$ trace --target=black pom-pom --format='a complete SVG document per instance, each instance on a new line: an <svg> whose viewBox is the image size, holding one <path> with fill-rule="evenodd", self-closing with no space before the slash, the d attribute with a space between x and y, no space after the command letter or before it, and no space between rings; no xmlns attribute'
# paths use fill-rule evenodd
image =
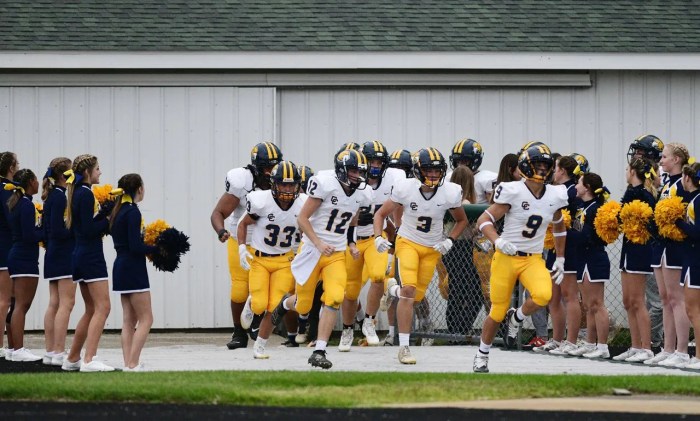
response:
<svg viewBox="0 0 700 421"><path fill-rule="evenodd" d="M98 212L98 216L104 218L105 218L111 214L113 210L116 205L116 201L114 200L107 200L100 204L100 208Z"/></svg>
<svg viewBox="0 0 700 421"><path fill-rule="evenodd" d="M190 247L188 236L174 228L168 228L161 233L156 240L156 245L159 249L159 253L156 253L151 256L154 267L158 270L166 272L172 272L178 268L181 256L189 251Z"/></svg>

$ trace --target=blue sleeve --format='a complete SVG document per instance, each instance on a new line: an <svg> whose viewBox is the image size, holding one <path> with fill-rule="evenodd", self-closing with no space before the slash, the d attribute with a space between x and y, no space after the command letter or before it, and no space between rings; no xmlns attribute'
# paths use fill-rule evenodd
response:
<svg viewBox="0 0 700 421"><path fill-rule="evenodd" d="M78 210L78 216L80 219L83 230L82 235L89 238L97 238L107 232L109 222L105 219L96 220L94 216L94 211L95 199L91 193L90 195L80 202Z"/></svg>
<svg viewBox="0 0 700 421"><path fill-rule="evenodd" d="M152 254L158 251L158 247L146 245L143 241L141 234L141 213L137 210L127 212L127 225L128 245L131 252L146 254Z"/></svg>
<svg viewBox="0 0 700 421"><path fill-rule="evenodd" d="M36 227L36 211L34 205L30 203L24 205L19 209L20 213L20 218L21 238L23 242L36 243L43 241L44 235L43 227Z"/></svg>
<svg viewBox="0 0 700 421"><path fill-rule="evenodd" d="M679 218L676 223L676 224L689 238L696 241L700 239L700 225L696 224L691 224Z"/></svg>
<svg viewBox="0 0 700 421"><path fill-rule="evenodd" d="M65 227L64 215L67 204L67 200L65 195L54 195L51 202L50 219L49 223L51 228L51 239L56 239L60 240L70 238L71 234L70 230Z"/></svg>

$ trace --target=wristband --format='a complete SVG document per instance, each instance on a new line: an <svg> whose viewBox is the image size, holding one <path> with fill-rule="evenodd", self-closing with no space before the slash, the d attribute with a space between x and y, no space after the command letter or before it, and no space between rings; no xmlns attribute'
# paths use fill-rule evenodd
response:
<svg viewBox="0 0 700 421"><path fill-rule="evenodd" d="M456 241L457 240L453 238L448 236L447 239L449 239L452 243L453 245Z"/></svg>
<svg viewBox="0 0 700 421"><path fill-rule="evenodd" d="M355 234L355 230L356 226L350 226L348 229L346 234L347 238L347 244L349 245L353 243L356 243Z"/></svg>
<svg viewBox="0 0 700 421"><path fill-rule="evenodd" d="M553 237L563 237L567 236L567 232L565 231L561 232L557 232L553 233Z"/></svg>
<svg viewBox="0 0 700 421"><path fill-rule="evenodd" d="M486 226L490 225L493 226L493 223L490 221L486 221L479 225L478 230L479 228L479 231L483 232L483 230Z"/></svg>

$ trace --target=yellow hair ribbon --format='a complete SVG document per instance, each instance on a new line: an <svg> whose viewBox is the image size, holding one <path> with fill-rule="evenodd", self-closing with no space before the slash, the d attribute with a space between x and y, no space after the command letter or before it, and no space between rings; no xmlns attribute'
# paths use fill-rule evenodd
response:
<svg viewBox="0 0 700 421"><path fill-rule="evenodd" d="M607 201L609 199L610 195L610 193L607 188L603 187L602 187L595 190L594 193L598 195L602 194L603 198Z"/></svg>
<svg viewBox="0 0 700 421"><path fill-rule="evenodd" d="M124 194L124 190L121 188L118 188L111 190L109 194L113 196L121 196Z"/></svg>
<svg viewBox="0 0 700 421"><path fill-rule="evenodd" d="M573 172L574 175L578 176L582 174L582 171L580 165L577 165Z"/></svg>
<svg viewBox="0 0 700 421"><path fill-rule="evenodd" d="M691 156L688 160L688 164L692 165L693 164L696 162L696 158Z"/></svg>
<svg viewBox="0 0 700 421"><path fill-rule="evenodd" d="M133 203L132 197L128 194L123 194L121 199L121 203Z"/></svg>
<svg viewBox="0 0 700 421"><path fill-rule="evenodd" d="M73 184L73 183L75 179L75 174L73 170L71 168L63 173L67 178L66 181L69 184Z"/></svg>
<svg viewBox="0 0 700 421"><path fill-rule="evenodd" d="M657 175L656 171L652 168L650 168L649 172L647 172L645 173L645 177L646 179L650 179L653 175L653 177L657 177Z"/></svg>
<svg viewBox="0 0 700 421"><path fill-rule="evenodd" d="M8 183L4 185L4 190L10 191L11 190L19 190L23 196L25 193L25 189L21 187L11 183Z"/></svg>

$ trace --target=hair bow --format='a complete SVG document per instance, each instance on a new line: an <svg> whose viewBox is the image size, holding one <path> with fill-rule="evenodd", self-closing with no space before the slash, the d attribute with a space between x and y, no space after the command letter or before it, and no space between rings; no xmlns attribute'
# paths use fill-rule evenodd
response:
<svg viewBox="0 0 700 421"><path fill-rule="evenodd" d="M594 193L598 195L602 195L603 197L606 201L608 200L610 196L610 192L608 188L604 186L603 187L596 189Z"/></svg>
<svg viewBox="0 0 700 421"><path fill-rule="evenodd" d="M13 190L17 191L18 190L23 194L25 193L25 189L20 186L16 185L12 183L6 183L3 189L8 191Z"/></svg>

